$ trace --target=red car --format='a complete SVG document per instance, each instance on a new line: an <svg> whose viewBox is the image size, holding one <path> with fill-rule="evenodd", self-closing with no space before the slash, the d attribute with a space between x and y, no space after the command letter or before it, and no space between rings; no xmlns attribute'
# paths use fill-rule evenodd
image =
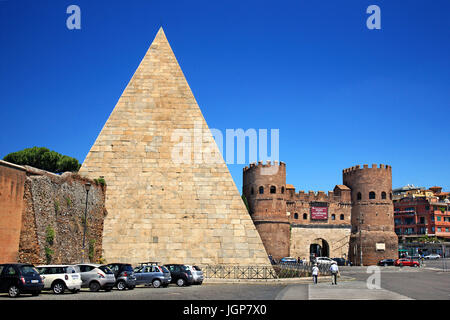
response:
<svg viewBox="0 0 450 320"><path fill-rule="evenodd" d="M403 266L420 267L420 266L419 262L415 261L411 259L403 258L399 259L398 259L394 262L394 266L398 266L402 267Z"/></svg>

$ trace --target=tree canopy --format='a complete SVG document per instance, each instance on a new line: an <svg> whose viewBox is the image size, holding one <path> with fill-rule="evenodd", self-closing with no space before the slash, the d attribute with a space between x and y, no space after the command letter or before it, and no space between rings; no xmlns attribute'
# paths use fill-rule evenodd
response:
<svg viewBox="0 0 450 320"><path fill-rule="evenodd" d="M34 148L29 148L19 151L11 153L5 156L3 160L19 165L28 165L40 169L56 173L60 173L68 171L72 171L73 172L78 171L81 165L79 163L77 159L64 155L62 155L54 151L52 151L44 147L32 147Z"/></svg>

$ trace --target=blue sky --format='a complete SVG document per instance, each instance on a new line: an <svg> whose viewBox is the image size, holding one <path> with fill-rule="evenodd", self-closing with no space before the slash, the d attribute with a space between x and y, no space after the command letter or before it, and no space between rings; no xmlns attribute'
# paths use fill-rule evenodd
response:
<svg viewBox="0 0 450 320"><path fill-rule="evenodd" d="M398 187L410 183L422 186L440 185L449 191L450 171L449 125L450 103L450 1L353 0L341 1L165 1L41 0L37 1L3 0L0 4L0 116L2 127L0 138L0 156L28 147L43 146L77 158L82 162L154 37L161 24L210 128L276 129L280 130L280 159L287 163L287 181L299 190L330 190L342 181L342 169L359 164L385 163L393 166L393 186ZM366 8L373 3L381 7L381 30L366 29ZM81 8L81 30L68 30L66 8L74 3ZM233 164L229 168L240 192L242 184L242 165Z"/></svg>

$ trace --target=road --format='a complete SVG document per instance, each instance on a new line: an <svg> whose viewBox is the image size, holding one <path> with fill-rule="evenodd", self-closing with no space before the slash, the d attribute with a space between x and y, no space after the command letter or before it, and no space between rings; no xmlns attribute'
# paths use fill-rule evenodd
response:
<svg viewBox="0 0 450 320"><path fill-rule="evenodd" d="M55 295L50 292L43 292L38 298L25 295L16 300L228 300L232 301L241 300L295 300L338 299L399 300L410 299L433 300L450 300L450 271L442 272L443 261L428 261L423 268L402 267L379 267L381 289L370 290L367 286L367 280L372 274L367 273L367 267L341 267L341 277L337 286L331 286L329 279L321 278L318 286L310 283L275 282L241 283L205 283L201 286L179 287L171 285L167 288L160 288L138 287L131 291L89 292L86 288L76 295L68 292L61 295ZM6 294L0 294L0 301L9 299ZM449 265L449 261L444 261Z"/></svg>

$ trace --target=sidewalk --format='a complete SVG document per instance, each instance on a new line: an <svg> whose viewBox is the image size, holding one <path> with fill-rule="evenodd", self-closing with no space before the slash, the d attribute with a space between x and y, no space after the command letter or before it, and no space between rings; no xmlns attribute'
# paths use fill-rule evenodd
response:
<svg viewBox="0 0 450 320"><path fill-rule="evenodd" d="M312 277L303 277L301 278L296 278L262 279L233 279L211 278L206 278L203 283L208 284L229 284L233 283L250 284L283 284L287 285L292 284L309 284L313 282ZM319 278L319 282L324 282L331 283L331 276L323 276ZM352 278L344 276L340 277L341 281L349 281L354 279Z"/></svg>
<svg viewBox="0 0 450 320"><path fill-rule="evenodd" d="M338 285L333 285L329 282L327 283L323 282L316 285L309 285L308 290L308 296L309 300L414 300L410 298L385 289L368 289L365 281L349 281L343 282L338 280Z"/></svg>

